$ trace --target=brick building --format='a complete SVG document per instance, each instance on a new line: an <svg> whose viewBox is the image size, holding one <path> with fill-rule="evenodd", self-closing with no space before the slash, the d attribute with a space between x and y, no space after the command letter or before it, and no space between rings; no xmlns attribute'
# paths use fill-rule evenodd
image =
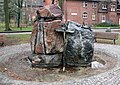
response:
<svg viewBox="0 0 120 85"><path fill-rule="evenodd" d="M64 14L66 19L69 20L75 21L81 24L91 25L98 24L103 22L107 22L107 23L120 25L120 5L119 0L64 0L64 10L63 8ZM27 14L25 15L29 15L29 19L35 17L36 11L41 6L52 4L52 2L53 0L26 0L27 5L27 9L25 10ZM58 0L54 0L54 5L55 4L58 4Z"/></svg>
<svg viewBox="0 0 120 85"><path fill-rule="evenodd" d="M64 10L66 10L67 20L70 20L75 21L81 24L85 24L90 25L98 24L103 22L107 22L107 23L120 25L120 4L118 0L65 0L68 2L64 3Z"/></svg>

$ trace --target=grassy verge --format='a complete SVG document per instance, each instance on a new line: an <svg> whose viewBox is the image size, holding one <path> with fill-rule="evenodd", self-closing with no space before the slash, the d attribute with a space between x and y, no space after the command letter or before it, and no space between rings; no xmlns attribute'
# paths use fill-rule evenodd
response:
<svg viewBox="0 0 120 85"><path fill-rule="evenodd" d="M18 28L12 28L13 31L32 31L32 27L28 26L30 27Z"/></svg>
<svg viewBox="0 0 120 85"><path fill-rule="evenodd" d="M29 34L22 34L16 35L18 34L14 35L6 35L6 40L4 45L7 46L12 45L16 45L25 43L29 43L31 35Z"/></svg>
<svg viewBox="0 0 120 85"><path fill-rule="evenodd" d="M118 29L120 28L119 26L117 27L113 27L115 26L111 27L91 27L94 29L106 29L107 28Z"/></svg>
<svg viewBox="0 0 120 85"><path fill-rule="evenodd" d="M11 28L13 32L14 31L32 31L32 25L31 27L29 26L30 27L18 28ZM5 28L0 28L0 32L4 32L5 30Z"/></svg>
<svg viewBox="0 0 120 85"><path fill-rule="evenodd" d="M31 31L33 26L26 25L23 27L17 28L17 25L14 24L10 24L10 29L13 31ZM0 22L0 32L4 32L5 30L5 23L4 22ZM28 27L25 27L26 26Z"/></svg>

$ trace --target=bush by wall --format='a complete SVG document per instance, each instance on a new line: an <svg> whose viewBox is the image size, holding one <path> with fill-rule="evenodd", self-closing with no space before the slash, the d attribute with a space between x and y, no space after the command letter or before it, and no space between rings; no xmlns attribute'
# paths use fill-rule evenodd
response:
<svg viewBox="0 0 120 85"><path fill-rule="evenodd" d="M117 25L112 23L111 25L111 23L103 22L104 23L100 23L94 26L99 27L108 27L115 26L119 26Z"/></svg>

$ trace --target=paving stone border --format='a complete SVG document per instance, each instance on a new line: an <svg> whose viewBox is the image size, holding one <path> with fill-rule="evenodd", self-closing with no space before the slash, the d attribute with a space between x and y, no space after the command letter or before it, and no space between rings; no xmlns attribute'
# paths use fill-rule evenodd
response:
<svg viewBox="0 0 120 85"><path fill-rule="evenodd" d="M106 71L108 72L100 73L100 74L89 77L84 78L76 79L71 80L62 82L58 81L60 82L54 82L50 83L46 82L42 82L28 81L23 81L13 80L6 77L8 76L3 75L0 71L0 85L120 85L120 74L119 76L120 72L120 46L118 45L101 44L95 44L95 50L98 51L107 53L109 55L114 58L114 57L117 58L117 62L115 66L115 67L110 70ZM0 49L0 62L4 61L3 60L3 59L8 58L9 58L10 55L13 55L19 53L23 53L25 51L30 51L30 45L28 44L22 44L20 45L16 45L12 46L2 47Z"/></svg>

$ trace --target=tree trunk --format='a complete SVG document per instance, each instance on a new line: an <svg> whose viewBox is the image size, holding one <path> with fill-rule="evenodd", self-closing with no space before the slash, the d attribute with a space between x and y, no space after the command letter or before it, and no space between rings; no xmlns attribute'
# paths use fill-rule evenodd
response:
<svg viewBox="0 0 120 85"><path fill-rule="evenodd" d="M18 29L20 26L20 16L21 16L20 12L18 12L18 16L17 21L18 19L17 24Z"/></svg>
<svg viewBox="0 0 120 85"><path fill-rule="evenodd" d="M18 16L17 21L17 26L19 29L20 25L20 0L18 0L18 11L17 16L18 14L17 18Z"/></svg>
<svg viewBox="0 0 120 85"><path fill-rule="evenodd" d="M23 1L24 0L18 0L18 16L17 27L19 28L20 27L21 17L21 12Z"/></svg>
<svg viewBox="0 0 120 85"><path fill-rule="evenodd" d="M4 6L5 18L5 31L9 31L10 30L9 25L9 15L8 4L8 0L4 0Z"/></svg>

